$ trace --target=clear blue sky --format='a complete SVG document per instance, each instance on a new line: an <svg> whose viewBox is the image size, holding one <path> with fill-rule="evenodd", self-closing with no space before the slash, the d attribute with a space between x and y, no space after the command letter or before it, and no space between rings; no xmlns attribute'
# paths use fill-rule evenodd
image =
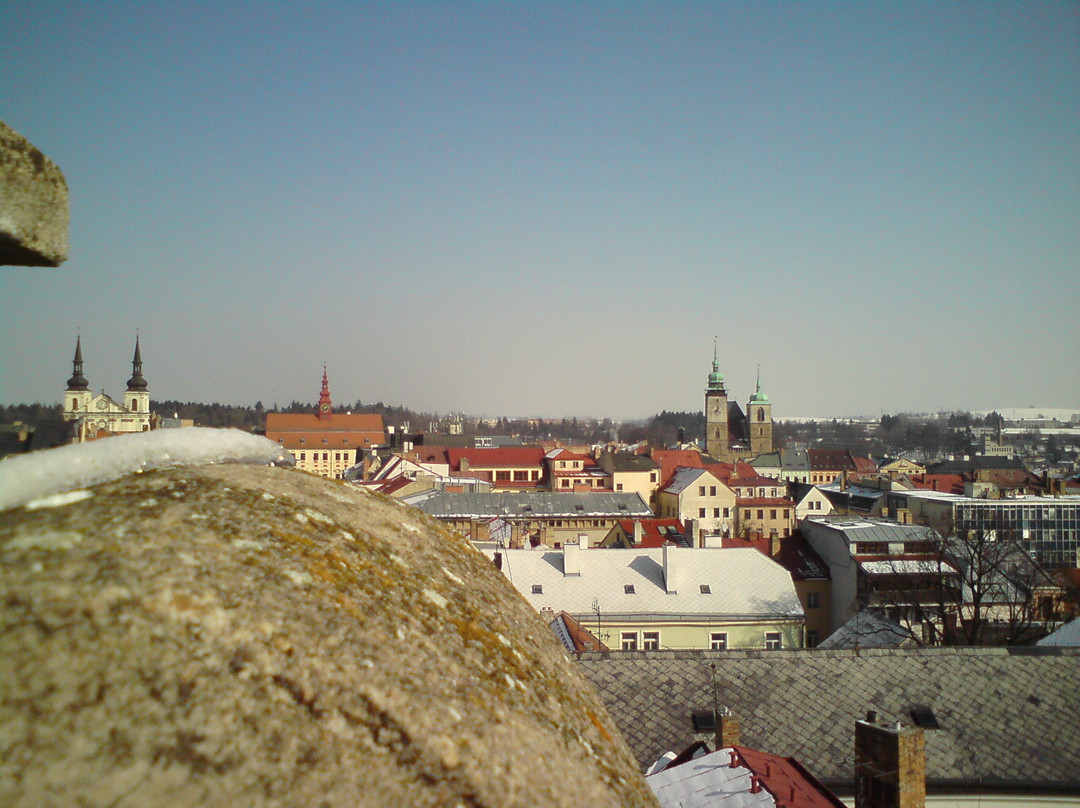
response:
<svg viewBox="0 0 1080 808"><path fill-rule="evenodd" d="M1056 3L125 3L0 3L0 117L54 159L68 178L72 204L71 259L59 270L0 268L0 402L60 400L79 328L91 387L122 394L137 328L153 397L241 403L315 401L325 360L336 402L381 400L439 412L629 417L700 407L716 334L729 391L745 403L758 366L778 417L1025 406L1080 407L1080 3Z"/></svg>

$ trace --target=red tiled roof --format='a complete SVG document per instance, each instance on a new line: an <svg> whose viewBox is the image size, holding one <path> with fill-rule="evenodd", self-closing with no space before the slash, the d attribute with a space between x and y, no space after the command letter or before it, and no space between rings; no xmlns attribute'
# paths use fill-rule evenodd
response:
<svg viewBox="0 0 1080 808"><path fill-rule="evenodd" d="M830 578L828 566L799 532L792 535L779 538L779 552L773 559L787 570L795 580L818 580ZM726 537L722 539L722 548L753 548L769 557L771 553L771 537L762 536L751 539L736 537Z"/></svg>
<svg viewBox="0 0 1080 808"><path fill-rule="evenodd" d="M544 449L538 446L483 448L447 448L446 452L448 460L452 469L460 469L461 458L465 458L468 462L470 471L474 468L522 468L541 467L544 459Z"/></svg>
<svg viewBox="0 0 1080 808"><path fill-rule="evenodd" d="M286 413L268 412L266 430L269 437L269 432L336 432L343 431L384 433L384 426L382 416L378 414L347 414L335 413L328 419L320 419L315 413Z"/></svg>
<svg viewBox="0 0 1080 808"><path fill-rule="evenodd" d="M808 449L807 456L810 469L817 470L856 471L856 466L854 461L848 450Z"/></svg>
<svg viewBox="0 0 1080 808"><path fill-rule="evenodd" d="M838 808L844 804L830 792L800 764L794 758L781 756L740 746L734 746L730 748L748 769L750 769L778 804L782 801L787 808Z"/></svg>
<svg viewBox="0 0 1080 808"><path fill-rule="evenodd" d="M918 489L936 491L964 495L964 480L962 475L956 474L927 474L925 475L913 475L909 477L910 482Z"/></svg>
<svg viewBox="0 0 1080 808"><path fill-rule="evenodd" d="M636 548L652 548L661 547L668 538L665 531L660 530L664 528L673 527L681 534L685 535L685 529L682 523L676 519L656 519L645 518L638 520L619 520L617 523L622 531L632 539L634 535L634 524L639 521L642 526L642 538L640 543L635 545Z"/></svg>
<svg viewBox="0 0 1080 808"><path fill-rule="evenodd" d="M863 457L852 456L856 471L863 473L875 473L879 470L877 466L871 459Z"/></svg>
<svg viewBox="0 0 1080 808"><path fill-rule="evenodd" d="M767 497L737 497L736 504L740 506L777 507L783 507L794 508L795 504L792 500L780 497L775 498Z"/></svg>
<svg viewBox="0 0 1080 808"><path fill-rule="evenodd" d="M693 450L668 450L654 449L651 454L652 459L660 465L661 473L660 472L661 488L665 488L670 484L671 480L678 468L682 467L697 468L705 468L701 453Z"/></svg>

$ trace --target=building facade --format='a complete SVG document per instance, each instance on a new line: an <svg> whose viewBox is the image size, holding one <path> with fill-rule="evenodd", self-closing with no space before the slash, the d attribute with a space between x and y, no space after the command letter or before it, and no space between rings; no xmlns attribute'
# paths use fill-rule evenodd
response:
<svg viewBox="0 0 1080 808"><path fill-rule="evenodd" d="M343 478L346 471L359 462L375 447L386 442L382 416L377 414L334 413L325 366L321 390L316 413L281 413L271 412L267 414L266 436L292 453L298 469L325 477L338 479Z"/></svg>
<svg viewBox="0 0 1080 808"><path fill-rule="evenodd" d="M132 364L132 376L128 381L122 404L116 401L103 391L97 395L92 392L83 371L84 365L80 335L77 340L73 362L73 372L65 390L62 417L64 421L74 422L74 441L81 442L115 434L144 432L153 428L153 419L150 410L150 397L147 380L143 377L140 343L137 336Z"/></svg>

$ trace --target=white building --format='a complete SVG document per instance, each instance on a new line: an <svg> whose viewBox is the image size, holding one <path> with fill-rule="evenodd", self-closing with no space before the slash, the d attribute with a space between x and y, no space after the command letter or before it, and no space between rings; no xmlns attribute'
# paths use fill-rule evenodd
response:
<svg viewBox="0 0 1080 808"><path fill-rule="evenodd" d="M80 336L77 341L73 363L73 375L68 381L64 397L63 420L75 422L75 442L81 442L97 438L106 434L141 432L150 430L152 426L148 385L142 374L142 363L139 339L137 336L132 364L133 369L122 404L116 401L104 392L94 396L83 373L83 361Z"/></svg>

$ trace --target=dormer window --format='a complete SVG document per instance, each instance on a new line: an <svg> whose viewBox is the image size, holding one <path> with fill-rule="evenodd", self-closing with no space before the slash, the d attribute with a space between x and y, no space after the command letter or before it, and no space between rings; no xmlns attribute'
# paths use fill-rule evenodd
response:
<svg viewBox="0 0 1080 808"><path fill-rule="evenodd" d="M706 595L711 594L711 586L708 584L700 584L700 593Z"/></svg>
<svg viewBox="0 0 1080 808"><path fill-rule="evenodd" d="M532 594L536 595L543 594L543 584L533 584L531 588Z"/></svg>
<svg viewBox="0 0 1080 808"><path fill-rule="evenodd" d="M635 584L625 584L624 587L624 594L631 595L636 594L635 589Z"/></svg>

